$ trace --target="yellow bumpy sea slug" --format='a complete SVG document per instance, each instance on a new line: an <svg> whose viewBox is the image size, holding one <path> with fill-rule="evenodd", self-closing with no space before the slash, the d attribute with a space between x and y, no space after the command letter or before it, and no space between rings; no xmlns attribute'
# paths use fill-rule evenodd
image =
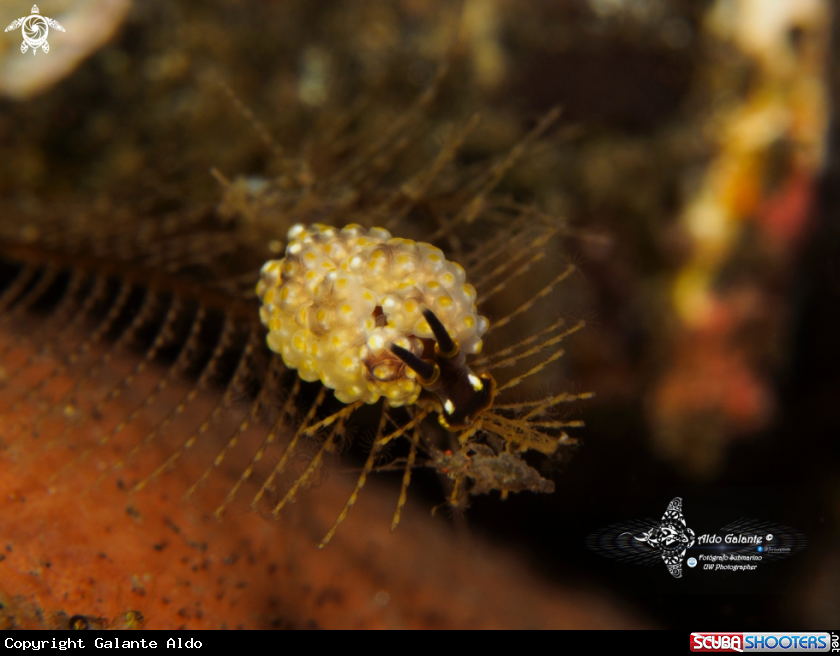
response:
<svg viewBox="0 0 840 656"><path fill-rule="evenodd" d="M489 321L477 313L475 288L466 281L463 267L446 259L442 251L431 244L393 237L387 230L352 224L340 229L316 223L309 227L299 224L289 229L285 258L266 262L256 291L262 302L259 317L268 330L267 345L306 381L320 380L341 401L374 403L384 396L392 407L415 403L423 388L437 393L442 405L441 424L452 429L470 425L474 417L491 405L496 385L490 375L476 376L465 364L465 355L479 353Z"/></svg>

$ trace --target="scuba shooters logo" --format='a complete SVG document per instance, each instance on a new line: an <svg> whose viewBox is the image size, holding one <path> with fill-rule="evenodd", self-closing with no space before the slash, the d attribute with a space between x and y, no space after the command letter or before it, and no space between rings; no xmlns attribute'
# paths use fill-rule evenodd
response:
<svg viewBox="0 0 840 656"><path fill-rule="evenodd" d="M716 532L696 534L688 525L683 514L683 499L676 496L668 505L661 519L632 520L609 526L588 536L587 547L603 556L639 565L652 565L662 561L675 579L683 578L683 563L702 572L752 572L765 563L784 559L805 548L807 541L803 535L789 527L753 519L741 519L731 522ZM688 550L704 552L692 555L686 559Z"/></svg>
<svg viewBox="0 0 840 656"><path fill-rule="evenodd" d="M745 632L741 633L733 632L726 633L720 632L692 632L690 638L690 651L695 652L792 652L800 653L840 651L834 648L837 642L836 632L791 632L787 633L771 632Z"/></svg>

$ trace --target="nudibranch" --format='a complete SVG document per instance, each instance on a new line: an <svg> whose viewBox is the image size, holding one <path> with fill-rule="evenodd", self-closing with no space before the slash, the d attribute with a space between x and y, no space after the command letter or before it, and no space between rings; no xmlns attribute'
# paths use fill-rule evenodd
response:
<svg viewBox="0 0 840 656"><path fill-rule="evenodd" d="M284 259L266 261L256 291L262 303L259 317L268 330L267 345L306 381L321 381L343 404L359 401L375 403L384 396L391 406L413 405L424 390L435 393L440 403L439 422L451 431L469 427L478 415L492 405L496 386L490 374L477 375L466 365L466 355L479 353L489 321L476 311L476 289L467 282L464 269L431 244L393 237L387 230L352 224L340 229L320 224L296 225L289 229Z"/></svg>

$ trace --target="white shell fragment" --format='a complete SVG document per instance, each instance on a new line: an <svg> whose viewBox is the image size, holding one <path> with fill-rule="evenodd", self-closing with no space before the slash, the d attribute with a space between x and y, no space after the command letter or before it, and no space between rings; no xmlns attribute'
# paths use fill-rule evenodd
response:
<svg viewBox="0 0 840 656"><path fill-rule="evenodd" d="M256 291L263 304L259 312L262 323L268 328L267 345L306 381L321 380L344 404L359 400L374 404L383 395L394 406L414 403L422 390L415 373L388 349L393 342L421 357L433 347L433 334L421 311L429 307L466 354L478 353L489 321L476 313L476 289L465 280L465 271L458 263L447 261L442 251L430 244L392 237L388 230L352 224L340 229L320 224L309 226L298 224L289 229L285 258L266 262Z"/></svg>

